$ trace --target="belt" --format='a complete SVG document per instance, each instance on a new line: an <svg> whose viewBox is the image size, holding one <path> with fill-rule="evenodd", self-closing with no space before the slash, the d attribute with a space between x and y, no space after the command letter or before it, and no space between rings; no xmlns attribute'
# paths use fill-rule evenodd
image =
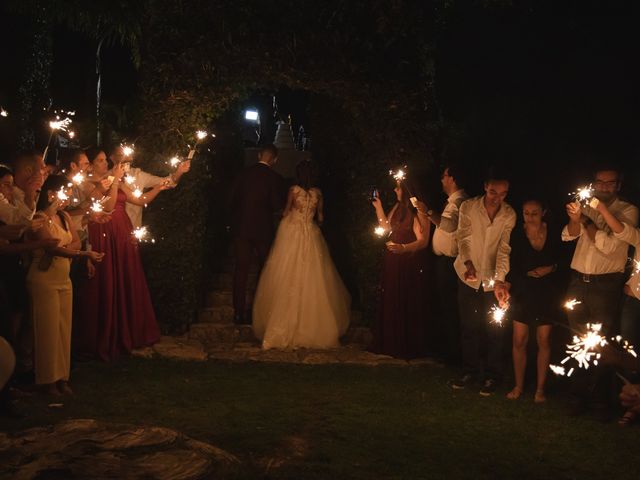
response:
<svg viewBox="0 0 640 480"><path fill-rule="evenodd" d="M572 272L573 276L584 283L594 283L606 281L614 280L623 276L623 272L617 272L602 274L586 274L573 270Z"/></svg>

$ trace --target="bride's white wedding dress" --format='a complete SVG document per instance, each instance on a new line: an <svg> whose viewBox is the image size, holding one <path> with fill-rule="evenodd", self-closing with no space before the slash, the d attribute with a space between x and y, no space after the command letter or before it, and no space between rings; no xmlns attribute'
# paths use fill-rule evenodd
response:
<svg viewBox="0 0 640 480"><path fill-rule="evenodd" d="M262 341L263 348L331 348L339 345L338 339L346 330L349 324L351 299L333 263L321 232L314 219L322 194L316 187L307 191L297 185L291 188L293 202L289 212L281 221L273 246L260 276L253 307L253 328L255 336Z"/></svg>

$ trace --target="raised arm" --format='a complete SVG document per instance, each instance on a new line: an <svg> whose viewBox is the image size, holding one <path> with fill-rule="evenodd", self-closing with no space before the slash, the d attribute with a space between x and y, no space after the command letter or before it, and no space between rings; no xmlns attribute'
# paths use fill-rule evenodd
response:
<svg viewBox="0 0 640 480"><path fill-rule="evenodd" d="M596 248L601 252L605 254L610 254L618 248L622 240L613 232L598 229L595 225L591 224L587 227L587 231ZM638 222L638 209L634 206L630 205L621 213L619 221L621 220L633 227L636 227Z"/></svg>
<svg viewBox="0 0 640 480"><path fill-rule="evenodd" d="M136 205L144 207L153 201L161 191L166 190L171 188L168 182L165 181L156 185L150 190L143 194L139 197L134 196L132 191L127 185L123 184L120 185L120 189L124 192L127 198L127 202Z"/></svg>

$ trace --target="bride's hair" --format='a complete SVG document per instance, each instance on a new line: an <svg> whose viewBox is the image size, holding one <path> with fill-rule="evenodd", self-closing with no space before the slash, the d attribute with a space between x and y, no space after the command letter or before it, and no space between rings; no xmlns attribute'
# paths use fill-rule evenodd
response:
<svg viewBox="0 0 640 480"><path fill-rule="evenodd" d="M311 160L304 160L299 162L296 168L296 184L305 190L308 190L316 186L316 175L315 168Z"/></svg>

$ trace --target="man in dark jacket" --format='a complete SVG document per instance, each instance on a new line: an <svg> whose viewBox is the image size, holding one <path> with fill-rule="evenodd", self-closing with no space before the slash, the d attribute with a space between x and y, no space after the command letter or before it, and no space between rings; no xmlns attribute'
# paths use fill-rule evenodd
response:
<svg viewBox="0 0 640 480"><path fill-rule="evenodd" d="M265 145L258 154L258 163L247 168L243 171L235 189L233 200L233 217L232 228L234 237L235 255L235 268L233 284L234 321L239 324L250 323L246 316L246 290L248 274L252 255L257 257L259 270L261 269L269 253L275 232L274 218L283 207L286 193L284 179L271 169L277 161L278 151L274 145Z"/></svg>

